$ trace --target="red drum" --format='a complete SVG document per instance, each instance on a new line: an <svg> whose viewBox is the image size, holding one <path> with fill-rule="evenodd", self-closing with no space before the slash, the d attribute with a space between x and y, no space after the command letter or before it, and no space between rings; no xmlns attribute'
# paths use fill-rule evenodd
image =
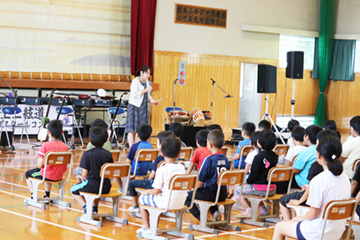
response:
<svg viewBox="0 0 360 240"><path fill-rule="evenodd" d="M202 109L196 108L195 107L192 111L192 115L194 123L199 125L204 124L205 119L203 114L201 110Z"/></svg>
<svg viewBox="0 0 360 240"><path fill-rule="evenodd" d="M173 111L169 111L170 118L172 119L172 122L185 122L189 121L189 120L191 116L191 115L188 111L182 110L177 110Z"/></svg>

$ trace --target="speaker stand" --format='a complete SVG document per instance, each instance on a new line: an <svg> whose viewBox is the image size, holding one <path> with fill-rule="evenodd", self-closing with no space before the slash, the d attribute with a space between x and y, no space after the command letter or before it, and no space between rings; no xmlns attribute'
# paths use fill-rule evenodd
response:
<svg viewBox="0 0 360 240"><path fill-rule="evenodd" d="M266 96L265 101L266 99L266 109L264 115L263 114L263 119L267 120L268 117L270 121L271 122L275 129L276 134L280 139L283 144L286 144L283 138L276 125L271 117L271 116L268 112L268 98L269 94L267 92Z"/></svg>
<svg viewBox="0 0 360 240"><path fill-rule="evenodd" d="M291 107L291 120L295 119L294 118L294 113L295 97L295 79L293 79L293 87L292 91L293 90L292 94Z"/></svg>

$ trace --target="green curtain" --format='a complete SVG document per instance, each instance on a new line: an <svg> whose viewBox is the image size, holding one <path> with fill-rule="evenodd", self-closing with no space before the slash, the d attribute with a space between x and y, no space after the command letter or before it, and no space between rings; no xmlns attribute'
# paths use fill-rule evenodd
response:
<svg viewBox="0 0 360 240"><path fill-rule="evenodd" d="M322 126L323 122L327 119L325 92L329 78L331 65L333 45L333 41L335 21L336 5L336 0L321 0L320 9L319 46L319 84L320 92L315 115L314 123Z"/></svg>
<svg viewBox="0 0 360 240"><path fill-rule="evenodd" d="M335 81L337 80L354 81L355 54L356 50L356 40L334 40L333 54L330 75L330 79ZM314 61L312 74L312 78L318 78L318 66L319 62L318 58L319 46L319 39L315 37L314 57Z"/></svg>

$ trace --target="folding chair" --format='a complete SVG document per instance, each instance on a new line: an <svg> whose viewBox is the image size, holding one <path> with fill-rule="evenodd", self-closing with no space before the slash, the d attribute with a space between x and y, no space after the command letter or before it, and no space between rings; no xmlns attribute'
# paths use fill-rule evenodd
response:
<svg viewBox="0 0 360 240"><path fill-rule="evenodd" d="M201 200L194 200L195 204L197 204L199 208L200 212L200 225L189 225L189 230L196 230L205 232L213 234L218 234L218 230L208 226L214 226L228 229L230 230L241 231L241 226L236 226L230 225L231 213L231 209L236 200L228 199L224 200L226 201L219 202L220 191L222 186L235 185L241 184L243 185L245 177L245 170L226 170L221 172L218 178L218 188L215 200L214 202ZM216 205L224 205L224 220L216 221L208 221L207 217L209 208Z"/></svg>
<svg viewBox="0 0 360 240"><path fill-rule="evenodd" d="M279 201L283 194L276 194L269 197L270 185L276 182L289 181L287 193L288 194L290 190L293 174L293 167L275 167L270 170L267 178L268 184L265 196L259 196L243 194L244 197L250 200L251 204L251 218L247 219L241 218L240 223L244 223L259 226L268 227L268 224L263 219L270 218L274 218L278 219L279 215ZM273 214L265 216L258 216L259 203L270 199L273 203ZM258 217L264 221L262 222L257 221Z"/></svg>
<svg viewBox="0 0 360 240"><path fill-rule="evenodd" d="M184 174L179 174L173 176L170 181L169 188L170 192L167 206L161 207L156 207L141 205L141 207L149 212L150 228L150 234L142 233L138 234L138 237L142 238L151 239L157 239L168 240L169 238L158 236L157 237L157 233L162 233L188 239L194 239L194 235L181 232L182 228L183 216L188 207L185 205L180 209L170 209L169 207L173 191L188 191L193 189L194 191L193 195L189 209L192 208L197 187L197 182L198 178L196 174L192 174L188 175ZM157 229L160 215L169 211L175 212L175 228Z"/></svg>
<svg viewBox="0 0 360 240"><path fill-rule="evenodd" d="M77 129L77 130L81 144L81 147L85 146L81 135L80 128L83 128L83 126L79 124L79 123L76 118L73 109L70 107L62 107L60 114L63 115L67 115L71 117L72 119L72 124L69 125L63 124L63 129L70 128L72 129L72 135L70 144L72 149L75 149L75 144L74 146L75 138L75 129ZM56 110L57 114L60 110L60 107L57 107ZM63 136L65 140L65 136L63 134Z"/></svg>
<svg viewBox="0 0 360 240"><path fill-rule="evenodd" d="M230 152L228 147L223 146L221 149L222 154L224 154L227 158L229 154L229 152Z"/></svg>
<svg viewBox="0 0 360 240"><path fill-rule="evenodd" d="M116 145L120 145L121 147L125 141L125 123L123 124L121 124L120 120L116 118L115 118L112 124L112 129L114 129L114 136L116 140ZM118 141L118 137L116 133L116 128L123 128L124 130L122 141L120 144ZM110 107L109 109L108 107L109 124L111 124L111 120L116 111L116 107ZM117 112L116 115L116 116L120 116L121 118L126 120L126 113L124 109L119 107Z"/></svg>
<svg viewBox="0 0 360 240"><path fill-rule="evenodd" d="M250 152L254 150L252 146L250 145L245 145L241 147L239 161L238 169L240 169L241 166L241 162L243 157L247 157Z"/></svg>
<svg viewBox="0 0 360 240"><path fill-rule="evenodd" d="M193 148L191 147L182 147L180 151L179 157L177 161L178 163L182 163L186 168L188 168L190 161L193 155Z"/></svg>
<svg viewBox="0 0 360 240"><path fill-rule="evenodd" d="M41 180L36 178L27 178L32 182L33 188L33 199L29 198L25 200L25 205L30 205L38 207L45 210L45 203L51 201L55 204L71 208L71 203L65 202L63 200L64 194L65 192L64 187L65 183L69 181L71 176L73 161L73 156L72 152L47 152L44 158L45 163L44 168L43 178ZM61 165L69 165L67 178L64 178L59 181L49 181L45 180L46 172L48 166L59 166ZM57 183L59 186L59 194L57 197L43 198L39 198L38 193L40 184L45 183L43 182L54 184L52 183Z"/></svg>
<svg viewBox="0 0 360 240"><path fill-rule="evenodd" d="M114 163L119 163L120 161L120 154L121 154L120 150L116 149L113 149L108 151L111 152Z"/></svg>
<svg viewBox="0 0 360 240"><path fill-rule="evenodd" d="M129 164L111 163L105 163L101 168L100 175L101 179L100 183L99 192L98 193L94 193L80 192L80 195L84 196L86 203L86 213L82 216L77 217L77 222L83 222L101 227L102 227L102 220L94 220L100 218L101 218L117 222L124 224L128 224L128 219L123 219L118 217L119 207L119 201L122 194L112 188L108 194L102 194L104 179L107 178L129 178L131 166ZM93 214L92 211L94 200L101 198L112 198L113 210L111 213Z"/></svg>
<svg viewBox="0 0 360 240"><path fill-rule="evenodd" d="M357 204L355 199L349 199L347 200L336 200L328 202L326 206L325 205L325 210L322 217L324 220L324 225L322 231L321 238L320 240L324 239L324 235L326 226L328 220L342 220L350 218L346 236L345 240L349 240L351 231L353 220Z"/></svg>
<svg viewBox="0 0 360 240"><path fill-rule="evenodd" d="M284 155L286 155L288 150L290 146L286 144L278 144L274 147L273 151L279 156Z"/></svg>
<svg viewBox="0 0 360 240"><path fill-rule="evenodd" d="M123 189L128 189L129 178L130 179L132 179L136 177L137 169L139 161L140 162L154 162L159 153L160 152L156 149L138 149L135 155L135 166L133 172L133 173L128 179L124 178L122 181L123 187ZM124 191L124 196L122 197L129 200L132 199L125 195L127 195L127 191ZM149 175L147 175L141 176L145 178Z"/></svg>
<svg viewBox="0 0 360 240"><path fill-rule="evenodd" d="M8 130L9 128L13 130L10 131L13 131L13 136L15 135L15 131L17 128L21 128L20 144L18 145L19 149L22 144L22 142L24 131L26 136L28 145L28 149L31 147L29 138L27 130L30 126L26 123L21 109L17 106L15 111L15 107L3 107L2 109L3 115L4 113L2 124L1 123L0 135L1 137L4 128L9 148L14 151L14 148L12 140L11 142L9 137ZM8 122L4 120L6 115L10 116L9 123L6 123Z"/></svg>

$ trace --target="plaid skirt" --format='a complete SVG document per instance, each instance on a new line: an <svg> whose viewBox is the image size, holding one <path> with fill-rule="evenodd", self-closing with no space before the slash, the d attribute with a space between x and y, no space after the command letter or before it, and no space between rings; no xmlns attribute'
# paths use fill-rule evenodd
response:
<svg viewBox="0 0 360 240"><path fill-rule="evenodd" d="M127 109L126 123L125 132L127 133L132 132L136 132L138 125L143 122L149 123L149 115L148 102L147 98L143 98L143 100L139 108L131 104L128 104Z"/></svg>

